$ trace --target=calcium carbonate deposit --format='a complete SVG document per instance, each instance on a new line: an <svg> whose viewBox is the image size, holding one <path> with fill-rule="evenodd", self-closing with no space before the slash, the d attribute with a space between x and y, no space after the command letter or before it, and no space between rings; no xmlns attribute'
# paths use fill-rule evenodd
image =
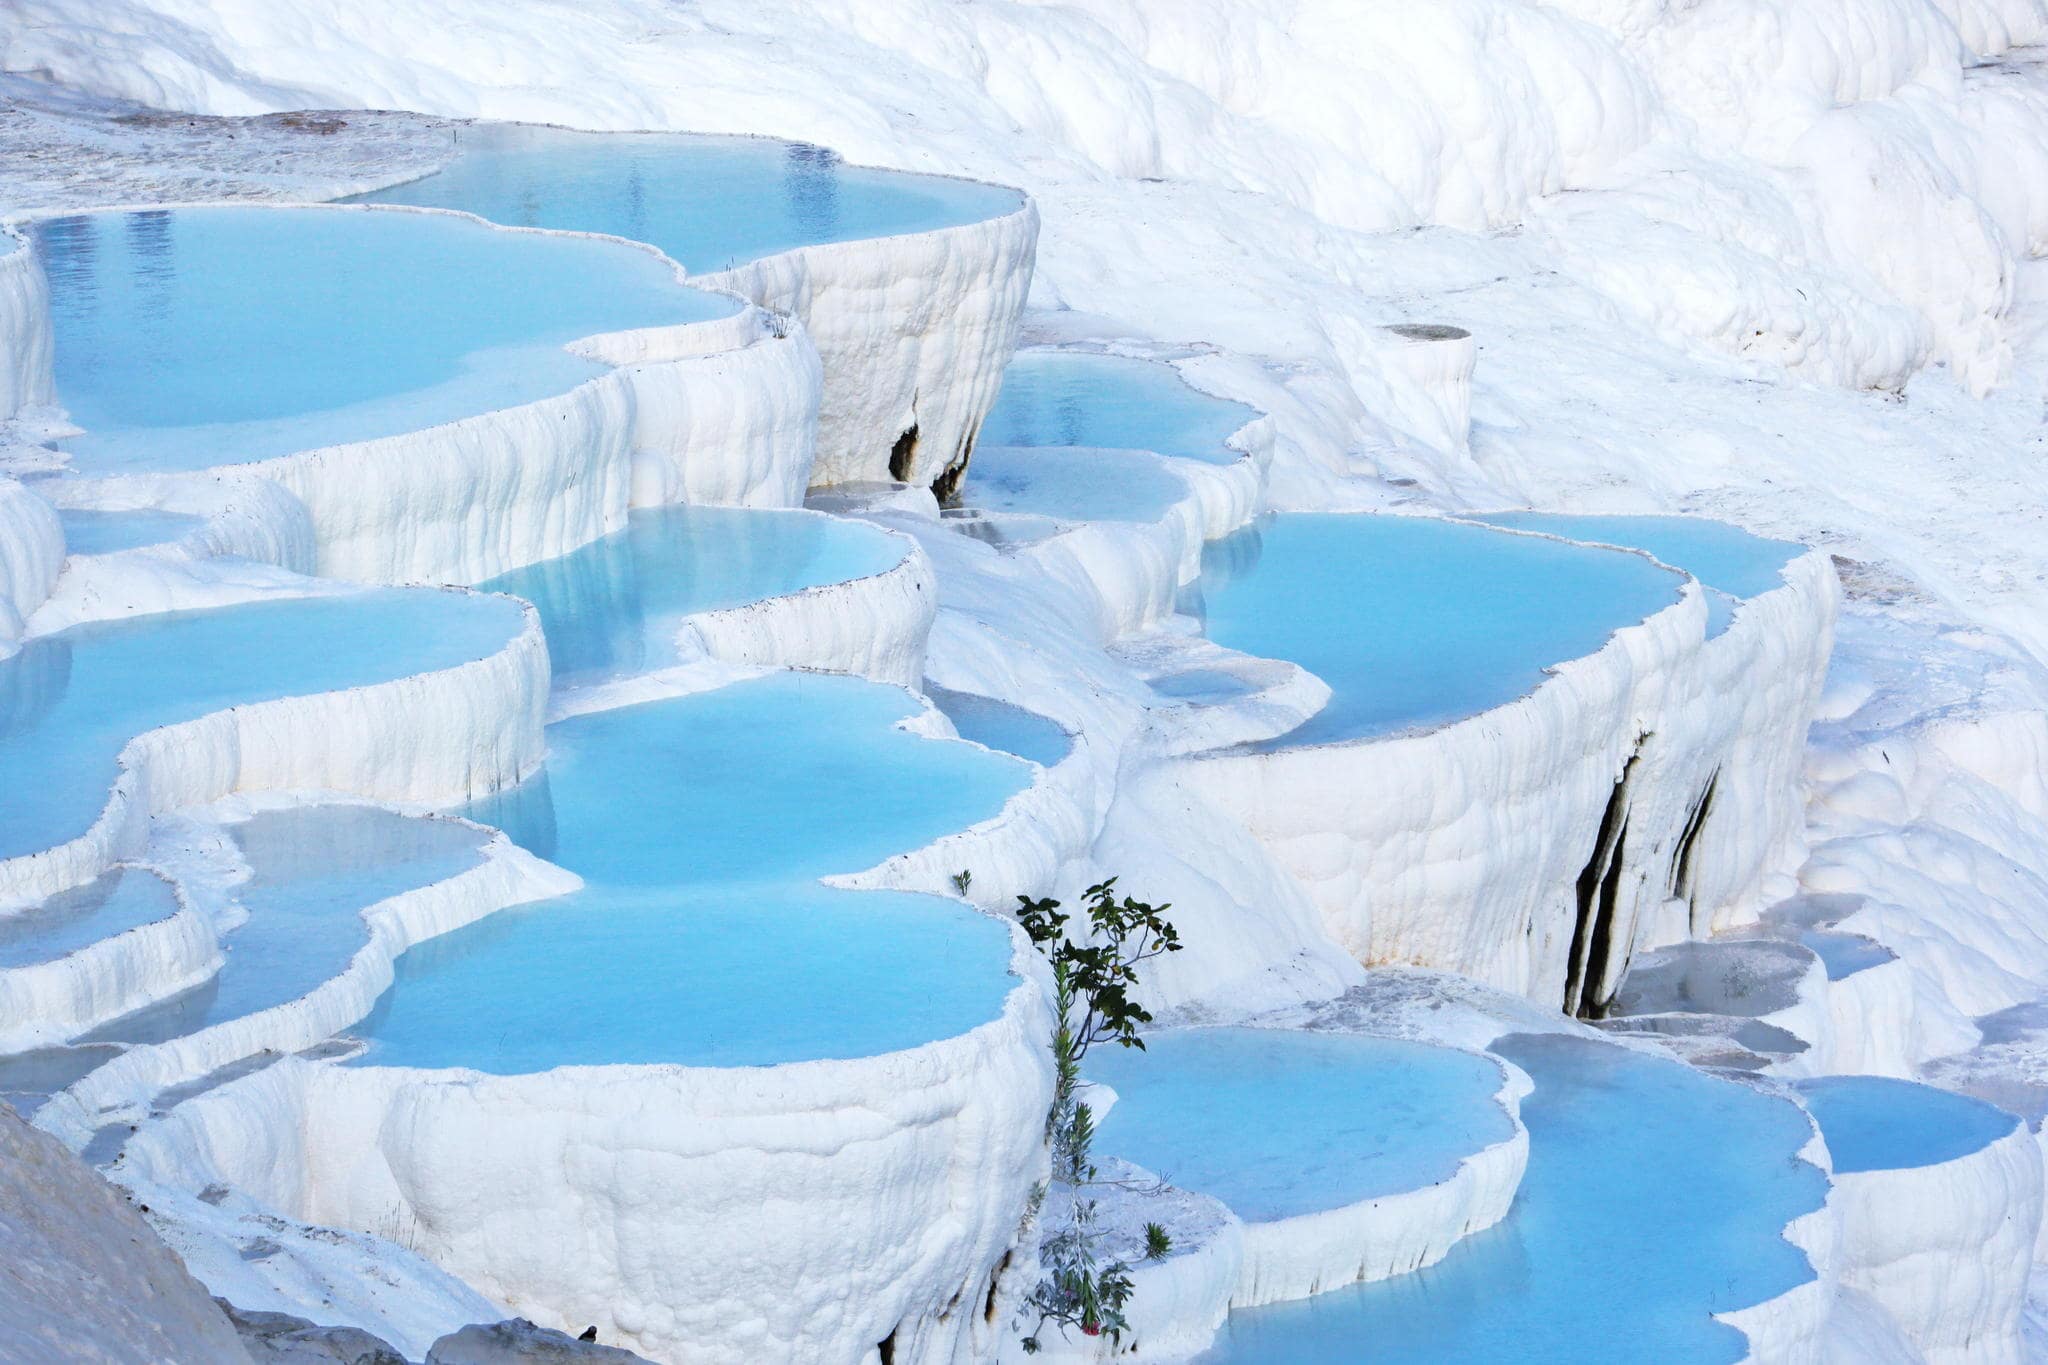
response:
<svg viewBox="0 0 2048 1365"><path fill-rule="evenodd" d="M2048 1359L2048 697L2048 3L2038 0L472 0L14 0L0 7L0 1362L553 1361L846 1365L1657 1361L1976 1365Z"/></svg>

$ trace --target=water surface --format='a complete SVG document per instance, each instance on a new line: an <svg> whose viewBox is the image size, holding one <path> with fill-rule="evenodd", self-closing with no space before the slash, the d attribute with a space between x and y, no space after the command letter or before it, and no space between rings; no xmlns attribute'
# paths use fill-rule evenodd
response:
<svg viewBox="0 0 2048 1365"><path fill-rule="evenodd" d="M1540 686L1548 667L1598 651L1615 630L1641 621L1678 599L1682 579L1639 556L1428 518L1381 515L1287 514L1270 517L1205 549L1203 575L1184 605L1203 616L1209 639L1245 653L1293 661L1322 678L1333 690L1327 707L1269 748L1352 740L1438 726L1514 701Z"/></svg>
<svg viewBox="0 0 2048 1365"><path fill-rule="evenodd" d="M252 875L235 892L249 917L223 937L224 967L204 985L94 1030L85 1040L156 1044L298 999L337 976L370 938L363 911L389 897L442 882L480 864L489 833L451 820L405 816L375 807L325 803L260 813L230 830Z"/></svg>
<svg viewBox="0 0 2048 1365"><path fill-rule="evenodd" d="M306 208L215 207L90 214L39 220L29 230L50 282L58 399L85 434L60 442L78 469L92 474L177 471L248 462L324 446L395 435L565 392L605 369L562 348L597 333L719 317L738 308L734 300L685 288L657 255L624 244L508 232L449 215Z"/></svg>
<svg viewBox="0 0 2048 1365"><path fill-rule="evenodd" d="M1230 464L1243 456L1225 440L1259 415L1248 406L1201 392L1186 383L1171 365L1125 357L1059 350L1020 351L1005 369L998 399L981 428L980 446L1071 447L1144 450L1219 464Z"/></svg>
<svg viewBox="0 0 2048 1365"><path fill-rule="evenodd" d="M2016 1117L1983 1101L1914 1082L1874 1076L1831 1076L1796 1082L1802 1100L1820 1128L1838 1174L1930 1166L1967 1156L2014 1131Z"/></svg>
<svg viewBox="0 0 2048 1365"><path fill-rule="evenodd" d="M1513 1136L1513 1124L1495 1098L1504 1081L1498 1065L1474 1054L1398 1040L1342 1034L1246 1028L1169 1030L1147 1036L1145 1051L1107 1046L1091 1050L1086 1074L1109 1085L1119 1097L1100 1126L1096 1150L1129 1160L1174 1185L1217 1198L1248 1222L1273 1221L1433 1185L1454 1175L1462 1159Z"/></svg>
<svg viewBox="0 0 2048 1365"><path fill-rule="evenodd" d="M43 851L83 834L102 811L118 770L116 758L126 742L145 731L238 705L368 685L462 664L498 652L523 629L522 607L507 598L421 589L384 589L96 622L33 640L0 665L0 807L0 858Z"/></svg>
<svg viewBox="0 0 2048 1365"><path fill-rule="evenodd" d="M586 133L528 125L495 124L458 129L459 156L445 168L420 180L359 196L355 200L460 209L502 224L610 234L652 244L693 273L711 271L797 247L928 231L991 219L1017 210L1023 197L1013 190L968 181L848 166L828 148L765 139L654 133Z"/></svg>
<svg viewBox="0 0 2048 1365"><path fill-rule="evenodd" d="M541 615L557 686L583 684L678 663L677 637L685 616L881 573L902 562L905 544L870 525L813 514L781 510L678 506L632 512L627 527L562 557L510 572L484 586L530 600Z"/></svg>
<svg viewBox="0 0 2048 1365"><path fill-rule="evenodd" d="M92 882L67 890L19 913L0 915L0 968L18 968L59 959L99 940L172 917L180 907L170 884L145 868L118 867Z"/></svg>
<svg viewBox="0 0 2048 1365"><path fill-rule="evenodd" d="M364 1027L368 1063L522 1073L569 1065L651 1063L732 1066L877 1055L965 1032L996 1016L1013 983L1007 925L955 902L927 896L830 890L814 880L831 872L853 872L995 814L1029 779L1024 763L954 742L925 740L893 728L917 709L903 691L836 675L780 674L698 695L577 716L550 727L550 755L543 774L466 812L586 879L586 888L566 897L501 912L404 954L394 983Z"/></svg>
<svg viewBox="0 0 2048 1365"><path fill-rule="evenodd" d="M1530 1074L1536 1086L1521 1108L1530 1136L1529 1169L1507 1220L1458 1244L1440 1264L1392 1279L1231 1315L1214 1349L1200 1358L1211 1365L1357 1365L1363 1362L1528 1365L1580 1365L1589 1360L1655 1361L1662 1365L1731 1365L1747 1354L1744 1335L1709 1315L1757 1305L1815 1278L1805 1256L1781 1236L1787 1222L1823 1206L1828 1182L1818 1168L1797 1159L1812 1130L1797 1106L1671 1061L1576 1037L1516 1035L1495 1048Z"/></svg>
<svg viewBox="0 0 2048 1365"><path fill-rule="evenodd" d="M1542 532L1584 542L1622 546L1642 550L1698 579L1707 590L1711 635L1721 634L1732 620L1735 604L1783 585L1782 569L1806 551L1803 545L1760 537L1730 524L1699 517L1643 515L1577 515L1523 511L1492 514L1476 518L1489 524Z"/></svg>
<svg viewBox="0 0 2048 1365"><path fill-rule="evenodd" d="M926 690L935 707L951 721L962 738L1050 767L1065 759L1073 742L1065 730L1051 719L1010 703L977 694L952 691L927 683Z"/></svg>
<svg viewBox="0 0 2048 1365"><path fill-rule="evenodd" d="M170 542L204 526L203 517L154 509L107 511L76 509L60 509L58 514L67 553L81 555L105 554Z"/></svg>

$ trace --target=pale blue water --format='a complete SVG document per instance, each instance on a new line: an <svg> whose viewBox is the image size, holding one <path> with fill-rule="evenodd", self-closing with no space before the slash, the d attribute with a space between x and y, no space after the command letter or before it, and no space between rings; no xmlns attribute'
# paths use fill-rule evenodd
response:
<svg viewBox="0 0 2048 1365"><path fill-rule="evenodd" d="M827 148L762 139L649 133L597 134L523 125L484 125L457 130L461 155L443 170L418 181L358 196L358 200L462 209L499 223L611 234L653 244L695 274L797 247L918 232L980 221L1010 213L1023 202L1017 191L965 181L849 167Z"/></svg>
<svg viewBox="0 0 2048 1365"><path fill-rule="evenodd" d="M1696 577L1708 591L1709 632L1716 636L1727 628L1737 603L1782 586L1782 570L1806 550L1799 544L1760 537L1724 522L1688 516L1556 514L1524 511L1492 514L1476 518L1491 524L1543 532L1575 540L1637 548Z"/></svg>
<svg viewBox="0 0 2048 1365"><path fill-rule="evenodd" d="M1842 931L1810 930L1799 934L1799 941L1821 959L1830 981L1841 980L1858 972L1896 960L1896 954L1882 945L1862 935Z"/></svg>
<svg viewBox="0 0 2048 1365"><path fill-rule="evenodd" d="M562 557L506 574L485 586L533 601L542 618L557 685L578 685L677 662L676 635L683 618L691 613L733 606L886 571L904 559L904 545L876 528L855 522L786 511L706 507L674 507L633 512L627 528Z"/></svg>
<svg viewBox="0 0 2048 1365"><path fill-rule="evenodd" d="M1838 1174L1919 1167L1944 1163L1974 1153L2014 1131L2018 1118L1983 1101L1909 1081L1871 1076L1833 1076L1795 1082L1802 1100L1822 1132Z"/></svg>
<svg viewBox="0 0 2048 1365"><path fill-rule="evenodd" d="M151 509L112 511L62 509L58 513L67 553L81 555L105 554L173 541L204 526L204 519L197 516Z"/></svg>
<svg viewBox="0 0 2048 1365"><path fill-rule="evenodd" d="M178 911L178 902L169 884L155 874L139 868L120 867L85 885L61 893L30 909L16 914L0 915L0 968L14 968L55 960L97 941L143 925L167 919Z"/></svg>
<svg viewBox="0 0 2048 1365"><path fill-rule="evenodd" d="M85 1036L87 1041L160 1042L301 998L338 974L369 939L363 910L396 894L436 884L480 864L488 833L451 820L405 816L365 805L317 805L261 813L231 831L253 876L236 891L250 918L225 936L223 969L201 987L111 1023Z"/></svg>
<svg viewBox="0 0 2048 1365"><path fill-rule="evenodd" d="M996 699L970 693L952 691L927 683L926 690L932 702L952 723L962 738L1051 767L1064 759L1070 751L1072 741L1064 729L1050 719L1029 710Z"/></svg>
<svg viewBox="0 0 2048 1365"><path fill-rule="evenodd" d="M1172 1030L1147 1036L1145 1051L1098 1046L1087 1059L1086 1074L1114 1088L1119 1098L1101 1123L1095 1150L1134 1162L1176 1186L1216 1197L1247 1221L1273 1221L1432 1185L1452 1176L1463 1158L1512 1136L1514 1126L1494 1098L1503 1081L1497 1065L1473 1054L1392 1039L1248 1028Z"/></svg>
<svg viewBox="0 0 2048 1365"><path fill-rule="evenodd" d="M561 349L568 342L602 332L724 316L737 308L735 301L683 287L657 255L623 244L514 233L443 215L250 207L90 214L39 221L30 229L51 285L58 398L86 434L60 442L82 471L100 473L182 470L253 461L321 446L399 434L568 391L605 368Z"/></svg>
<svg viewBox="0 0 2048 1365"><path fill-rule="evenodd" d="M1228 672L1209 669L1192 669L1151 679L1148 685L1158 695L1179 702L1216 704L1249 695L1254 688L1246 680Z"/></svg>
<svg viewBox="0 0 2048 1365"><path fill-rule="evenodd" d="M980 445L957 495L961 504L995 512L1029 513L1066 520L1157 521L1188 492L1185 483L1155 460L1125 451L1082 451L1055 447L1029 448Z"/></svg>
<svg viewBox="0 0 2048 1365"><path fill-rule="evenodd" d="M392 589L94 623L35 640L0 665L0 822L0 858L42 851L84 833L103 808L117 771L116 756L127 741L143 731L240 704L349 688L452 666L496 652L522 629L522 609L508 599L416 589Z"/></svg>
<svg viewBox="0 0 2048 1365"><path fill-rule="evenodd" d="M1267 519L1205 549L1203 577L1185 605L1204 617L1209 639L1250 654L1294 661L1323 679L1334 693L1324 710L1273 744L1277 747L1350 740L1445 724L1517 699L1541 684L1547 667L1592 653L1617 629L1640 621L1678 599L1681 579L1638 556L1426 518L1377 515L1288 514Z"/></svg>
<svg viewBox="0 0 2048 1365"><path fill-rule="evenodd" d="M878 1054L965 1032L996 1016L1012 983L1006 925L950 901L914 895L833 891L815 884L821 874L857 871L993 815L1029 778L1023 763L956 743L927 741L891 728L916 709L903 692L845 677L785 673L699 695L578 716L550 727L550 756L543 775L465 812L585 878L585 890L539 905L504 912L406 953L394 984L364 1027L367 1063L525 1073L566 1065L663 1062L732 1066Z"/></svg>
<svg viewBox="0 0 2048 1365"><path fill-rule="evenodd" d="M1495 1048L1530 1074L1537 1088L1521 1107L1531 1142L1528 1172L1506 1221L1459 1244L1435 1267L1294 1302L1233 1313L1205 1362L1239 1365L1358 1365L1362 1362L1531 1365L1580 1365L1589 1360L1657 1362L1661 1365L1726 1365L1745 1356L1745 1338L1708 1315L1759 1304L1815 1277L1804 1256L1781 1236L1785 1223L1823 1206L1828 1182L1818 1169L1796 1157L1811 1131L1796 1106L1670 1061L1579 1038L1517 1035Z"/></svg>
<svg viewBox="0 0 2048 1365"><path fill-rule="evenodd" d="M999 398L982 425L978 446L1083 447L1148 450L1222 465L1242 457L1224 441L1259 414L1246 405L1208 395L1186 384L1171 365L1129 358L1052 350L1028 350L1018 353L1005 370Z"/></svg>

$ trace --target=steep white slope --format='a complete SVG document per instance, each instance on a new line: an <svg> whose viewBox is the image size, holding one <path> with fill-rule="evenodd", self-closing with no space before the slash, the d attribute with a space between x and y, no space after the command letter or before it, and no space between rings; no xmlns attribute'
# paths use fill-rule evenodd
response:
<svg viewBox="0 0 2048 1365"><path fill-rule="evenodd" d="M11 229L0 230L0 421L15 417L25 408L51 403L54 397L52 338L48 315L47 280L25 240Z"/></svg>
<svg viewBox="0 0 2048 1365"><path fill-rule="evenodd" d="M0 1358L23 1362L38 1360L147 1360L194 1364L248 1360L231 1325L201 1285L118 1192L52 1138L24 1124L5 1104L0 1107L0 1277Z"/></svg>
<svg viewBox="0 0 2048 1365"><path fill-rule="evenodd" d="M30 616L45 602L55 587L64 557L63 534L53 507L13 479L0 477L0 658L15 652Z"/></svg>
<svg viewBox="0 0 2048 1365"><path fill-rule="evenodd" d="M890 479L949 489L965 465L1012 348L1032 275L1039 226L1037 208L1027 200L1014 211L982 223L861 242L803 247L694 279L801 319L823 358L826 380L818 421L819 460L810 481L822 485Z"/></svg>

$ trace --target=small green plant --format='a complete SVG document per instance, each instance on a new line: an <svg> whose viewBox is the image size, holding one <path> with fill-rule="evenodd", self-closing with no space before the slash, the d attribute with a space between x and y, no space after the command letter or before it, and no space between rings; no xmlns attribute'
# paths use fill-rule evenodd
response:
<svg viewBox="0 0 2048 1365"><path fill-rule="evenodd" d="M1119 1259L1102 1264L1098 1255L1097 1203L1085 1192L1102 1181L1090 1155L1095 1131L1091 1108L1079 1098L1082 1063L1091 1047L1102 1042L1144 1050L1140 1029L1153 1016L1132 998L1142 963L1182 949L1175 929L1163 916L1168 908L1117 896L1115 877L1084 891L1082 937L1069 932L1074 920L1055 899L1020 897L1018 920L1052 968L1056 1017L1051 1045L1056 1082L1046 1129L1051 1152L1052 1184L1064 1188L1064 1224L1040 1243L1044 1277L1025 1301L1038 1320L1021 1342L1027 1354L1040 1349L1039 1333L1050 1322L1116 1341L1128 1324L1124 1313L1132 1288L1129 1264ZM1145 1229L1145 1256L1154 1261L1171 1252L1171 1240L1163 1226L1150 1222ZM1034 1200L1034 1208L1045 1201L1043 1189Z"/></svg>
<svg viewBox="0 0 2048 1365"><path fill-rule="evenodd" d="M1147 1222L1144 1227L1145 1247L1145 1256L1148 1261L1161 1261L1170 1253L1172 1248L1171 1239L1164 1226L1156 1222Z"/></svg>
<svg viewBox="0 0 2048 1365"><path fill-rule="evenodd" d="M952 874L950 879L956 894L963 898L967 896L973 880L973 875L971 870L964 869Z"/></svg>

